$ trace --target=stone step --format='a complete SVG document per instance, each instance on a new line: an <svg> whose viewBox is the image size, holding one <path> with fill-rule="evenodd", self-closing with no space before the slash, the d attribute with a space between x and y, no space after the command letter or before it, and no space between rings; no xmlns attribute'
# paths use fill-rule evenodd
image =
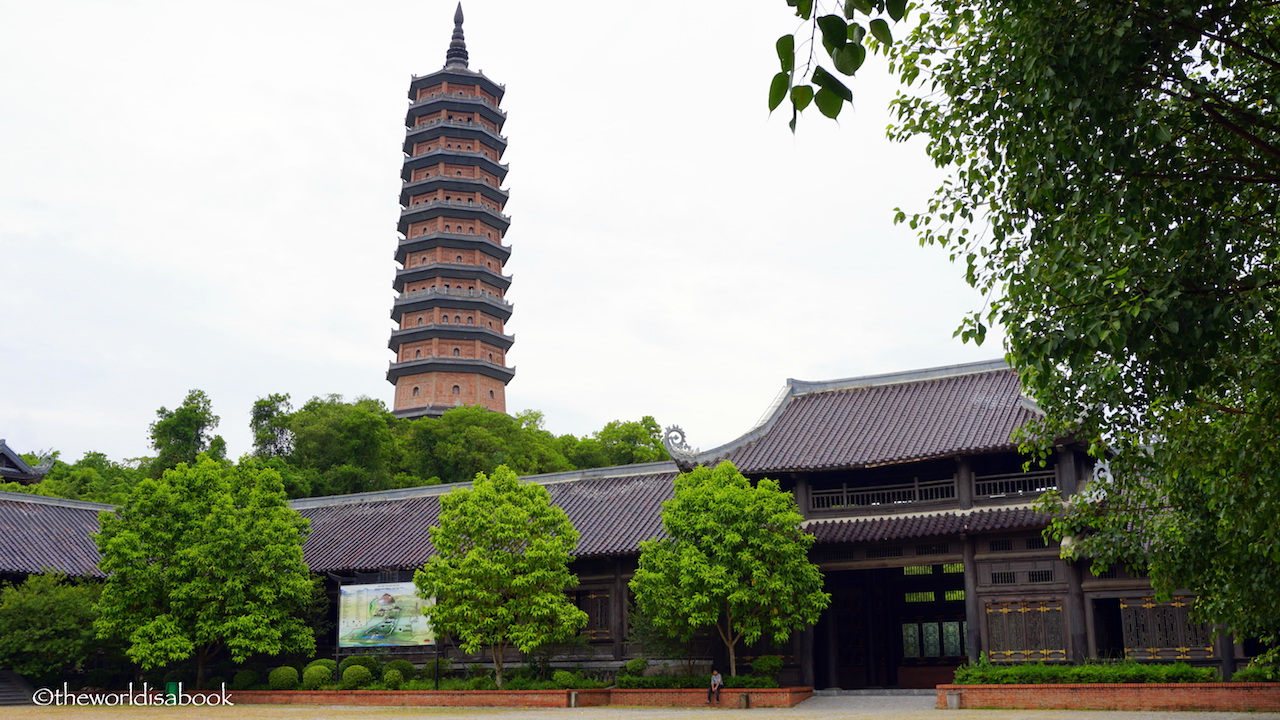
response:
<svg viewBox="0 0 1280 720"><path fill-rule="evenodd" d="M23 677L11 671L5 670L0 670L0 706L29 705L33 704L32 699L33 690Z"/></svg>

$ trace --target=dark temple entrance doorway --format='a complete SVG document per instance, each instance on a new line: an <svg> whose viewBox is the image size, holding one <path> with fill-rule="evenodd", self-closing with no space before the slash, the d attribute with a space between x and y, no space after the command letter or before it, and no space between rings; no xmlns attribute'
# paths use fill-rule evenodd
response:
<svg viewBox="0 0 1280 720"><path fill-rule="evenodd" d="M950 563L874 569L826 571L827 587L833 601L814 630L814 678L818 688L930 688L939 683L950 682L955 668L967 659L963 563Z"/></svg>

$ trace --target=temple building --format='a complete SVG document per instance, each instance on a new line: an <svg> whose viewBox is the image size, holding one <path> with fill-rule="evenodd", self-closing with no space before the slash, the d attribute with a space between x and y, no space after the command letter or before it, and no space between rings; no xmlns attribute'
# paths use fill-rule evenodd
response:
<svg viewBox="0 0 1280 720"><path fill-rule="evenodd" d="M515 374L505 358L515 338L504 331L513 307L504 297L512 281L502 271L511 249L502 242L511 220L502 212L509 194L501 188L508 166L500 162L507 142L501 131L507 114L499 108L505 89L480 72L469 70L460 3L454 17L455 27L442 70L411 78L402 174L401 209L394 286L397 296L390 315L397 324L388 345L395 355L386 377L395 387L393 411L399 417L437 416L458 405L479 405L505 413L505 387Z"/></svg>
<svg viewBox="0 0 1280 720"><path fill-rule="evenodd" d="M1026 468L1011 434L1040 412L1020 391L1017 373L1001 360L816 383L791 380L764 421L733 442L696 454L672 446L672 461L529 476L524 479L543 484L581 534L571 569L580 582L569 594L587 614L587 645L558 660L573 666L614 669L633 656L657 659L631 638L629 581L637 568L641 541L662 537L661 504L673 496L676 474L691 467L731 461L749 478L773 477L792 493L815 543L809 555L822 571L832 602L816 624L797 633L781 647L741 648L740 662L762 652L785 656L784 681L824 688L920 688L950 681L955 667L984 653L996 663L1077 662L1092 658L1123 658L1159 662L1177 660L1221 668L1225 677L1253 651L1189 617L1193 599L1183 594L1158 602L1147 580L1116 569L1095 576L1086 563L1061 559L1059 547L1041 536L1050 519L1033 508L1033 501L1050 488L1069 496L1085 488L1099 470L1079 446L1064 441L1047 466ZM303 554L311 571L327 578L335 612L343 588L405 582L435 553L428 530L439 517L440 497L464 483L292 500L290 504L311 523ZM103 505L0 491L0 580L53 569L72 576L102 577L92 536ZM341 648L333 630L322 656L362 650ZM716 660L717 642L708 642L700 652L707 663ZM430 656L419 649L397 648L413 659ZM446 647L459 662L484 662Z"/></svg>
<svg viewBox="0 0 1280 720"><path fill-rule="evenodd" d="M587 616L585 645L556 660L568 666L614 671L635 656L657 659L632 637L630 581L638 565L641 541L663 537L661 512L680 471L730 460L749 479L773 478L794 497L832 601L819 620L779 647L763 645L739 650L740 663L765 653L785 656L783 682L826 688L923 688L950 681L956 667L985 653L994 663L1079 662L1092 658L1180 661L1220 667L1226 677L1248 654L1245 646L1190 619L1191 597L1157 601L1147 579L1116 570L1094 575L1086 562L1064 560L1059 547L1042 536L1050 520L1033 502L1050 489L1067 496L1081 491L1102 471L1079 445L1064 439L1045 466L1029 466L1012 437L1042 411L1021 392L1017 372L1001 360L818 382L790 380L763 421L729 444L692 453L679 433L669 432L669 461L530 476L527 481L543 484L580 533L571 569L580 582L569 594ZM504 330L513 306L504 298L511 280L501 272L508 257L503 125L503 87L469 68L459 5L444 69L410 81L395 289L390 347L396 354L386 377L395 385L394 413L401 417L436 416L457 405L481 405L505 413L505 387L515 372L505 361L514 338ZM445 494L468 482L290 501L311 526L302 550L309 570L325 579L336 622L343 593L374 585L407 583L435 552L430 536ZM0 491L0 582L50 571L101 580L94 534L105 505ZM32 481L47 467L32 468L0 440L0 477ZM335 626L317 651L318 657L356 653ZM421 645L394 648L399 655L421 661L432 655ZM485 662L452 646L435 650L464 662ZM717 642L707 642L697 659L719 662Z"/></svg>

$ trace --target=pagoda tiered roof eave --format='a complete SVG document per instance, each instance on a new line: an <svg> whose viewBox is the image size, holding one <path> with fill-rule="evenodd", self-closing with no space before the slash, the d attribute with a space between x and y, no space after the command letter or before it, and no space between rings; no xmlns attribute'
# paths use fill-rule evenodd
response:
<svg viewBox="0 0 1280 720"><path fill-rule="evenodd" d="M429 233L417 236L400 238L395 257L395 261L403 265L407 258L408 253L442 247L457 249L479 250L505 263L510 257L512 250L510 246L502 245L480 235L460 233Z"/></svg>
<svg viewBox="0 0 1280 720"><path fill-rule="evenodd" d="M402 208L397 230L406 235L411 224L442 217L483 221L503 234L510 226L510 217L497 210L480 203L466 203L436 200L409 206Z"/></svg>
<svg viewBox="0 0 1280 720"><path fill-rule="evenodd" d="M461 192L479 192L489 199L504 205L509 198L509 192L489 184L480 178L472 178L442 175L435 175L416 181L402 183L402 190L399 201L402 206L409 206L412 196L437 190L447 190Z"/></svg>
<svg viewBox="0 0 1280 720"><path fill-rule="evenodd" d="M459 293L438 291L434 292L415 291L411 293L404 293L396 299L391 311L391 319L398 323L405 312L441 308L448 308L462 310L476 310L484 312L505 322L511 317L513 310L512 304L494 295L477 291L473 293ZM427 290L437 290L435 287Z"/></svg>
<svg viewBox="0 0 1280 720"><path fill-rule="evenodd" d="M459 93L439 93L411 103L406 112L405 123L406 127L415 127L418 117L443 110L464 113L476 112L497 126L500 131L508 116L502 109L482 96Z"/></svg>
<svg viewBox="0 0 1280 720"><path fill-rule="evenodd" d="M437 262L397 270L393 288L398 292L402 292L406 283L440 277L474 280L482 280L504 291L509 288L513 277L504 275L483 266L465 263Z"/></svg>
<svg viewBox="0 0 1280 720"><path fill-rule="evenodd" d="M508 142L506 137L482 124L447 121L433 122L408 127L402 149L407 154L411 153L415 144L429 140L446 137L453 139L471 140L482 143L494 151L500 156L505 152Z"/></svg>
<svg viewBox="0 0 1280 720"><path fill-rule="evenodd" d="M505 92L505 86L490 79L481 71L468 69L464 67L448 66L427 75L413 75L408 93L408 97L411 101L416 100L418 92L422 89L444 82L456 83L460 85L472 85L477 86L494 96L495 100L500 102Z"/></svg>
<svg viewBox="0 0 1280 720"><path fill-rule="evenodd" d="M507 383L514 377L515 368L473 358L453 357L430 357L390 363L386 379L393 384L402 377L440 372L478 374Z"/></svg>
<svg viewBox="0 0 1280 720"><path fill-rule="evenodd" d="M413 171L425 167L442 163L450 163L462 165L474 165L483 169L498 178L500 183L504 180L509 169L508 165L494 160L480 152L470 152L452 149L437 149L420 155L412 156L406 154L402 168L401 180L406 182L410 181Z"/></svg>
<svg viewBox="0 0 1280 720"><path fill-rule="evenodd" d="M454 340L479 340L506 351L514 344L514 335L504 334L482 326L450 323L433 323L394 330L388 343L388 348L393 351L398 351L401 345L438 338Z"/></svg>

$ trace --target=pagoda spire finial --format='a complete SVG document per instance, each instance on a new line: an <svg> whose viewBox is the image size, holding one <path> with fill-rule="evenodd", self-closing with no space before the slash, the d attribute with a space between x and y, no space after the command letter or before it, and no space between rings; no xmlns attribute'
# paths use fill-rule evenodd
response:
<svg viewBox="0 0 1280 720"><path fill-rule="evenodd" d="M455 26L447 53L445 67L467 67L469 57L466 48L462 25L464 20L461 4L459 1L454 17Z"/></svg>

